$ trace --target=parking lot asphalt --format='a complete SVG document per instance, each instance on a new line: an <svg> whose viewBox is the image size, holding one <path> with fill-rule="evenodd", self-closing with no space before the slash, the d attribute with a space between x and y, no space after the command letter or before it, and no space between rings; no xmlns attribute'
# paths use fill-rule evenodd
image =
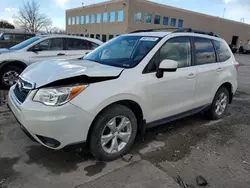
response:
<svg viewBox="0 0 250 188"><path fill-rule="evenodd" d="M95 161L91 155L86 152L72 150L53 151L43 147L33 142L22 132L13 116L9 111L4 103L5 97L5 92L0 91L0 99L2 102L0 105L0 188L14 188L18 187L22 188L45 187L49 188L58 187L65 188L70 187L77 188L100 187L104 188L109 187L127 187L132 188L145 187L149 188L162 187L180 187L174 180L179 176L181 180L191 187L197 187L195 180L196 176L202 175L208 182L208 187L247 188L250 184L250 114L250 55L236 55L237 62L240 62L239 75L239 88L233 102L230 106L226 115L222 120L214 121L210 121L200 114L170 123L147 131L143 142L138 139L135 144L131 152L133 159L127 162L122 159L107 163Z"/></svg>

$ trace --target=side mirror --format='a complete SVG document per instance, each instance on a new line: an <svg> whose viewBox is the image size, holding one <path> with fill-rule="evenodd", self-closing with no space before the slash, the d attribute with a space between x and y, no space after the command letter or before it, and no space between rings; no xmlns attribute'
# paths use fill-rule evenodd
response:
<svg viewBox="0 0 250 188"><path fill-rule="evenodd" d="M163 60L160 64L156 74L157 79L158 78L162 78L165 71L166 72L175 72L177 70L178 66L178 62L173 60L168 59L164 59L166 60Z"/></svg>
<svg viewBox="0 0 250 188"><path fill-rule="evenodd" d="M37 52L42 51L42 48L40 48L36 46L32 48L31 51L33 52Z"/></svg>

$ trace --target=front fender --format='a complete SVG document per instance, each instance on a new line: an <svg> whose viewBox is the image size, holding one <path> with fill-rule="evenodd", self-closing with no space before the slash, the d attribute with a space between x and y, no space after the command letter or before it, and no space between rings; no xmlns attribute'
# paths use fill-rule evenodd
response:
<svg viewBox="0 0 250 188"><path fill-rule="evenodd" d="M117 102L126 100L130 100L137 103L141 108L143 113L143 117L146 116L147 111L146 107L143 102L143 100L139 97L135 95L125 93L123 94L118 94L109 98L105 100L97 106L97 107L93 112L93 113L95 116L99 113L105 108L110 105Z"/></svg>

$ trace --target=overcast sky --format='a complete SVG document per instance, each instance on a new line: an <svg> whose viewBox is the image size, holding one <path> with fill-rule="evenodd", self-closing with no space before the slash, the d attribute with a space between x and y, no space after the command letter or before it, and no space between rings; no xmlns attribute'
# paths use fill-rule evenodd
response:
<svg viewBox="0 0 250 188"><path fill-rule="evenodd" d="M152 0L152 1L177 7L207 14L222 17L225 8L224 17L231 20L240 21L243 17L246 23L250 23L250 0ZM65 29L65 9L68 9L82 6L82 2L87 5L95 3L104 2L104 0L37 0L40 4L41 12L46 14L53 19L53 25ZM9 20L7 21L13 22L12 18L13 16L25 0L1 0L0 13L0 19Z"/></svg>

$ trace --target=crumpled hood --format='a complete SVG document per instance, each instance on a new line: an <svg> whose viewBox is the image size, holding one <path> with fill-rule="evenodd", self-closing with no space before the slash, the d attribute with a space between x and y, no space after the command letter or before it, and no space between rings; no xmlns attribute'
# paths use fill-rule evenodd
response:
<svg viewBox="0 0 250 188"><path fill-rule="evenodd" d="M21 77L28 81L35 83L36 88L46 85L59 80L75 77L83 75L90 77L110 77L114 76L114 77L118 76L122 72L123 68L121 68L110 66L100 64L95 62L84 60L69 61L57 60L48 60L50 61L46 61L34 63L29 66L25 69L21 75Z"/></svg>

